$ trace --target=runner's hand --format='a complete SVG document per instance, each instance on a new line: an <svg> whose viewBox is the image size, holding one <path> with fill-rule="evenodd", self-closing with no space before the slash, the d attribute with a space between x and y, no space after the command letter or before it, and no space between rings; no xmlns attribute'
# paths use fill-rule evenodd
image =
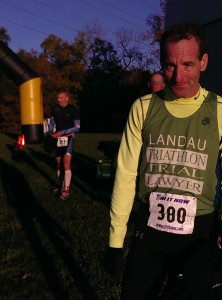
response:
<svg viewBox="0 0 222 300"><path fill-rule="evenodd" d="M116 281L120 281L122 273L123 265L123 249L121 248L115 248L109 247L105 253L104 262L105 267L111 277L113 277Z"/></svg>

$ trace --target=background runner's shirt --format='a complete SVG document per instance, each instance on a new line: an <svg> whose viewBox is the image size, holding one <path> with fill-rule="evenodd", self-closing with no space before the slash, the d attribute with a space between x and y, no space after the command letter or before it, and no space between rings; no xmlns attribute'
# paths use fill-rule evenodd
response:
<svg viewBox="0 0 222 300"><path fill-rule="evenodd" d="M56 132L60 131L64 131L63 132L64 135L68 135L77 132L79 132L80 128L80 119L79 114L77 109L74 105L70 104L66 105L68 106L62 107L58 104L52 108L51 116L50 121L50 127L49 132L52 133L53 131L54 126L56 125Z"/></svg>

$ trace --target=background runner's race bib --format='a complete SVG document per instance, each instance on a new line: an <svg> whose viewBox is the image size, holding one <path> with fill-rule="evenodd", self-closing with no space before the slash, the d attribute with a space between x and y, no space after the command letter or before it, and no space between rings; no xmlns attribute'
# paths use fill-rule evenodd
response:
<svg viewBox="0 0 222 300"><path fill-rule="evenodd" d="M66 136L62 136L64 137L58 137L57 140L57 147L63 147L68 145L68 137Z"/></svg>

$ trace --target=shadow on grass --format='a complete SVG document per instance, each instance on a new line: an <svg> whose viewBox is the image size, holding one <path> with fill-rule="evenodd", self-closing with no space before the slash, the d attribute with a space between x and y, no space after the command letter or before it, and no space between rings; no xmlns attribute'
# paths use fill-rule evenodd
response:
<svg viewBox="0 0 222 300"><path fill-rule="evenodd" d="M109 178L97 178L97 167L98 161L84 155L75 152L72 159L72 187L79 189L84 195L87 195L93 199L95 199L105 205L108 209L110 208L112 189L113 189L114 177L115 171L113 165L112 168L113 168L112 172L113 176ZM28 165L43 176L52 188L52 190L55 185L56 179L56 167L55 156L47 154L44 150L44 145L42 145L42 152L29 147L27 152L26 149L21 151L15 152L14 149L15 149L12 145L8 145L8 149L11 151L12 155L16 161L20 161ZM38 162L40 160L52 169L52 173L50 176L45 172L43 168L39 167ZM132 211L130 217L130 221L135 222L136 215L135 211L137 208ZM137 206L137 201L135 201L135 206ZM28 152L32 155L26 153Z"/></svg>
<svg viewBox="0 0 222 300"><path fill-rule="evenodd" d="M72 160L72 184L78 189L85 195L87 195L93 199L95 199L105 205L108 209L110 208L111 198L114 180L114 176L107 178L97 178L97 161L90 158L84 155L78 153L74 153ZM8 147L15 159L27 164L32 167L35 171L40 173L49 183L53 188L55 185L56 173L56 169L55 156L39 151L32 149L28 149L28 152L32 155L28 155L26 151L20 151L16 154L13 147L9 144ZM53 170L51 176L51 177L36 163L40 160L47 164ZM135 224L136 215L135 211L137 208L132 211L130 216L130 220ZM113 175L115 171L113 168ZM134 204L137 206L137 203Z"/></svg>
<svg viewBox="0 0 222 300"><path fill-rule="evenodd" d="M43 246L43 242L40 237L37 230L36 225L41 227L45 234L48 238L72 276L76 285L84 296L84 299L95 299L94 292L88 280L74 260L68 248L65 244L70 243L71 239L67 233L63 229L41 206L33 195L29 187L29 185L23 174L15 167L6 163L4 160L0 160L0 164L1 170L4 170L1 175L4 190L6 194L8 203L16 209L19 218L22 226L25 231L33 251L36 257L47 282L51 289L54 295L54 299L69 299L69 292L64 287L58 275L52 258ZM38 167L32 163L33 161L28 161L36 168Z"/></svg>
<svg viewBox="0 0 222 300"><path fill-rule="evenodd" d="M114 178L107 178L103 179L97 178L96 174L97 168L97 161L94 160L86 156L80 154L74 153L72 160L72 183L74 186L82 191L82 193L86 194L93 198L95 198L100 201L104 204L109 208L110 204L110 198L112 190ZM41 160L45 163L50 167L54 169L52 177L56 178L55 158L43 152L36 151L30 148L29 151L32 155L34 159L32 159L25 154L25 152L20 154L21 160L27 163L47 179L52 186L55 184L54 180L50 180L50 179L38 166L35 161Z"/></svg>
<svg viewBox="0 0 222 300"><path fill-rule="evenodd" d="M98 200L109 208L111 199L112 188L113 188L114 177L108 178L97 178L97 161L94 160L84 155L78 153L74 153L72 160L72 184L83 193L88 195L93 198ZM28 148L28 144L25 149L21 151L15 151L15 146L17 141L18 133L7 133L5 134L14 139L15 139L14 145L7 145L11 153L13 158L18 162L25 163L32 167L35 171L40 173L49 183L53 188L55 186L56 176L56 168L55 157L52 155L50 155L45 152L38 151L32 148ZM36 163L40 160L47 164L53 170L51 176L50 176ZM42 144L43 151L44 151L44 144ZM27 152L28 152L32 155L28 155ZM26 151L27 147L28 151Z"/></svg>
<svg viewBox="0 0 222 300"><path fill-rule="evenodd" d="M114 181L114 177L106 178L97 178L97 161L91 159L83 155L74 152L72 167L73 171L73 183L85 193L89 194L91 197L95 197L109 208L110 206L110 200Z"/></svg>

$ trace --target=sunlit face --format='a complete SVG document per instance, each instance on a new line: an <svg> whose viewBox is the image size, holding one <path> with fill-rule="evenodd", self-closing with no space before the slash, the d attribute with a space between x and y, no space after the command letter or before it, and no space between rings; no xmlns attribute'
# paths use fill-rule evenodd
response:
<svg viewBox="0 0 222 300"><path fill-rule="evenodd" d="M69 96L65 93L59 93L57 96L57 100L59 105L62 107L64 107L68 105L69 101Z"/></svg>
<svg viewBox="0 0 222 300"><path fill-rule="evenodd" d="M153 74L153 76L151 78L149 84L148 82L148 86L150 89L151 93L156 93L156 92L161 90L165 88L165 84L163 76L159 74Z"/></svg>
<svg viewBox="0 0 222 300"><path fill-rule="evenodd" d="M168 42L166 45L166 57L163 63L162 67L164 71L167 81L174 95L180 98L186 98L193 97L197 93L199 89L199 85L200 73L206 69L208 61L208 55L205 53L201 59L199 59L199 46L197 42L194 38L189 39L191 40L184 39L178 42Z"/></svg>

